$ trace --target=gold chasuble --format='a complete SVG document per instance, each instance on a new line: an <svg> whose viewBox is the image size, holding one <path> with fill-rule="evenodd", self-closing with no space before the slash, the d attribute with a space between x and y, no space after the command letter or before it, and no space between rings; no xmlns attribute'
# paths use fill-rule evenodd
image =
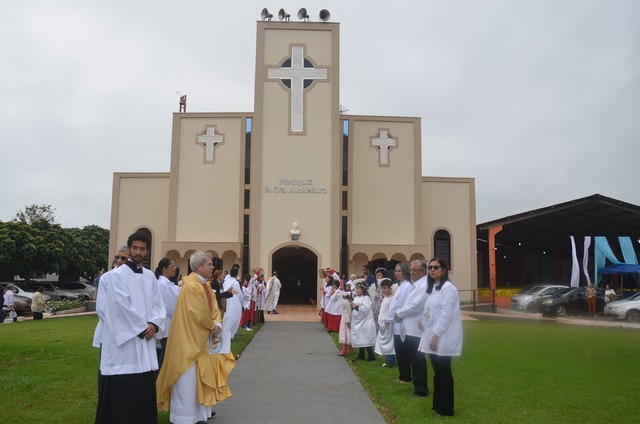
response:
<svg viewBox="0 0 640 424"><path fill-rule="evenodd" d="M232 395L227 383L227 379L236 362L232 353L224 354L210 354L208 344L210 330L217 323L222 323L222 317L209 284L203 284L195 272L183 278L183 285L180 291L171 325L163 364L156 383L158 410L170 411L171 388L174 384L192 364L196 362L198 403L204 406L212 406Z"/></svg>

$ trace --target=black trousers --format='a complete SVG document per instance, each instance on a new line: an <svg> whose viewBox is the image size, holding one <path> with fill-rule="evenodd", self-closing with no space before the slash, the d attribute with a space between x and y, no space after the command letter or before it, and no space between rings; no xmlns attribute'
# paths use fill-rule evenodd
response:
<svg viewBox="0 0 640 424"><path fill-rule="evenodd" d="M158 369L158 374L161 368L164 359L164 355L166 350L166 346L168 338L164 338L160 339L161 350L155 350L157 351L158 359L158 364L159 368Z"/></svg>
<svg viewBox="0 0 640 424"><path fill-rule="evenodd" d="M414 394L421 396L427 396L428 394L427 374L426 359L425 354L419 351L418 349L420 342L420 338L406 335L405 340L412 369L412 374L414 389Z"/></svg>
<svg viewBox="0 0 640 424"><path fill-rule="evenodd" d="M42 320L43 318L43 313L41 312L33 312L33 320Z"/></svg>
<svg viewBox="0 0 640 424"><path fill-rule="evenodd" d="M399 373L399 379L406 382L412 382L411 369L411 364L408 350L406 342L401 341L400 335L394 335L394 348L396 353L396 357Z"/></svg>
<svg viewBox="0 0 640 424"><path fill-rule="evenodd" d="M433 408L439 415L450 416L454 416L454 381L451 368L451 364L452 358L447 356L440 356L433 354L429 354L430 359L434 370L433 383Z"/></svg>
<svg viewBox="0 0 640 424"><path fill-rule="evenodd" d="M374 351L372 346L367 346L369 347L360 347L359 349L359 353L357 358L362 360L365 359L365 349L367 352L368 356L368 360L372 360L371 361L375 360L375 356Z"/></svg>
<svg viewBox="0 0 640 424"><path fill-rule="evenodd" d="M99 394L95 424L157 424L156 375L155 371L136 374L112 375L103 375L99 382L100 386L98 390Z"/></svg>

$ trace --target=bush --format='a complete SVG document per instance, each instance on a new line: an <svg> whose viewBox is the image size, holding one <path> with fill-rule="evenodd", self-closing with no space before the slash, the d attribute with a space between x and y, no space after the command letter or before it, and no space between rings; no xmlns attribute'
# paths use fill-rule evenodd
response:
<svg viewBox="0 0 640 424"><path fill-rule="evenodd" d="M496 297L511 297L519 292L520 292L521 288L510 288L508 289L496 289ZM491 289L479 289L478 292L478 296L483 297L491 297Z"/></svg>
<svg viewBox="0 0 640 424"><path fill-rule="evenodd" d="M86 305L84 300L63 300L59 301L51 301L46 304L51 308L51 312L61 311L66 310L80 308Z"/></svg>

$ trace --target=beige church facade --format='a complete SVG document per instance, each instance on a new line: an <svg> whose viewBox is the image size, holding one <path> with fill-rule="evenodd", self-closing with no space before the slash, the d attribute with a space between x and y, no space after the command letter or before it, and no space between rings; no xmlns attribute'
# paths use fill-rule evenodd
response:
<svg viewBox="0 0 640 424"><path fill-rule="evenodd" d="M283 282L283 300L294 302L316 298L321 283L317 269L330 267L344 274L360 273L364 264L391 269L398 263L444 255L451 263L450 277L461 291L477 287L475 207L475 188L473 178L422 177L421 163L421 118L347 115L340 112L339 94L339 24L328 22L257 22L255 104L254 113L175 113L173 119L170 171L166 173L114 173L110 249L111 253L137 229L146 229L153 237L149 263L152 270L164 255L174 259L184 275L188 272L187 258L196 250L209 251L219 267L228 270L236 262L246 271L259 265L268 273L277 269Z"/></svg>

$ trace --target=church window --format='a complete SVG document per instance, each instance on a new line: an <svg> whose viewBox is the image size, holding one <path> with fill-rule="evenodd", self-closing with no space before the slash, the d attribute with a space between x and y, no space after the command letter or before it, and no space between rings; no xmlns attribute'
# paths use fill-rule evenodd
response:
<svg viewBox="0 0 640 424"><path fill-rule="evenodd" d="M450 270L452 270L451 245L451 237L449 232L441 229L435 232L433 244L434 248L434 257L439 257L445 260Z"/></svg>

